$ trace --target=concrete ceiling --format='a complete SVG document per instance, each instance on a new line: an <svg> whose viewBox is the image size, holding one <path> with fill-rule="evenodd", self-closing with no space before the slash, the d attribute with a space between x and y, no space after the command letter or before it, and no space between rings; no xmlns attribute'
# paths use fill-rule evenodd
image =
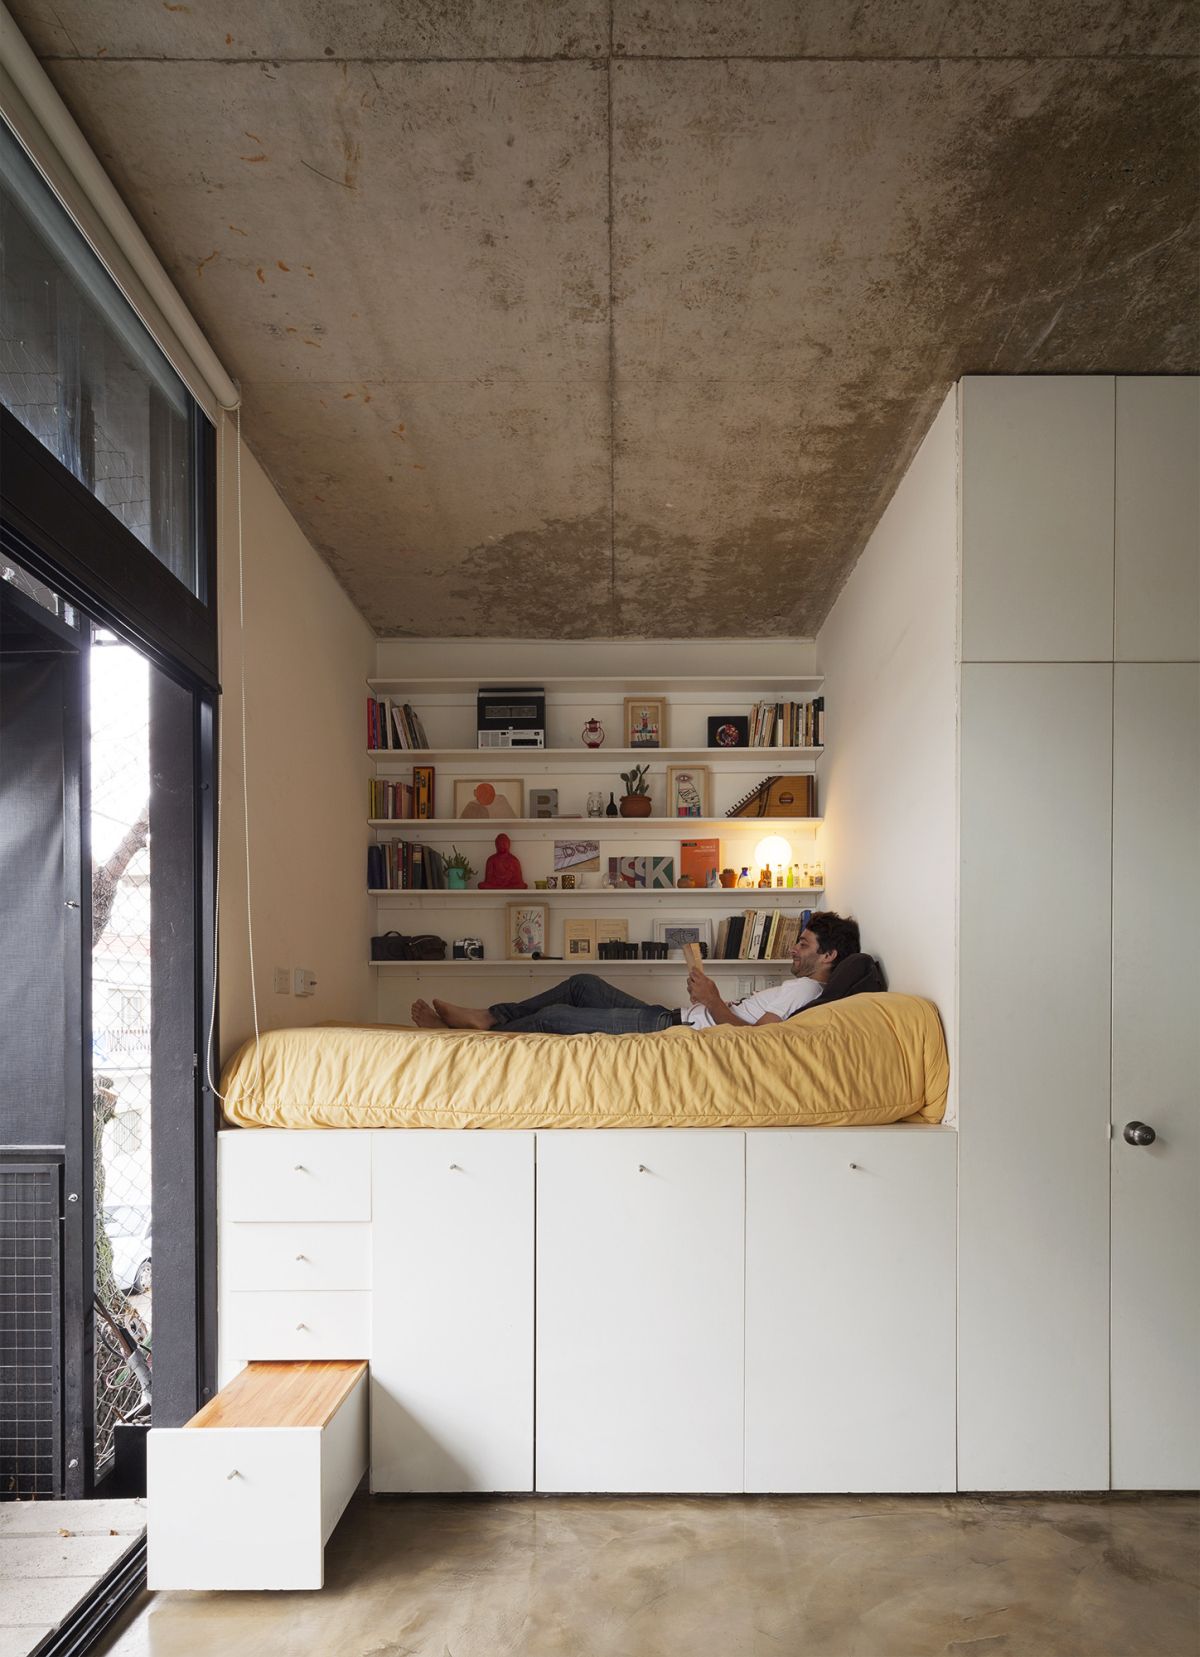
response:
<svg viewBox="0 0 1200 1657"><path fill-rule="evenodd" d="M9 0L10 8L244 394L243 431L305 531L382 635L577 637L811 636L822 622L950 383L961 373L1195 372L1199 368L1197 7L1163 0L602 0L237 0Z"/></svg>

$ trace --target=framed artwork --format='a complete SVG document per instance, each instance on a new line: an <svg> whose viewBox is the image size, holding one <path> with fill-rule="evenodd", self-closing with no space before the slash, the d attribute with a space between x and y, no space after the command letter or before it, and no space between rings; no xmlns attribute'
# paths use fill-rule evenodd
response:
<svg viewBox="0 0 1200 1657"><path fill-rule="evenodd" d="M456 819L471 819L492 818L503 819L524 817L524 784L520 778L497 778L482 779L456 779L454 786L454 815Z"/></svg>
<svg viewBox="0 0 1200 1657"><path fill-rule="evenodd" d="M626 748L659 748L666 745L666 701L660 697L625 697L624 702L624 738Z"/></svg>
<svg viewBox="0 0 1200 1657"><path fill-rule="evenodd" d="M600 867L599 840L559 840L554 841L553 866L556 872L572 871L576 873L598 871Z"/></svg>
<svg viewBox="0 0 1200 1657"><path fill-rule="evenodd" d="M564 922L563 933L563 954L566 962L593 961L597 959L597 922L593 919L574 920L569 919Z"/></svg>
<svg viewBox="0 0 1200 1657"><path fill-rule="evenodd" d="M716 715L707 718L707 745L711 748L724 748L747 747L749 743L749 717L745 715Z"/></svg>
<svg viewBox="0 0 1200 1657"><path fill-rule="evenodd" d="M667 815L674 817L707 817L710 813L710 771L707 765L667 766Z"/></svg>
<svg viewBox="0 0 1200 1657"><path fill-rule="evenodd" d="M711 958L712 946L711 920L707 918L672 918L655 918L653 925L654 941L667 944L670 959L683 960L682 944L692 942L704 945L702 953Z"/></svg>
<svg viewBox="0 0 1200 1657"><path fill-rule="evenodd" d="M544 904L524 902L506 905L506 951L508 959L521 959L546 952L548 906Z"/></svg>

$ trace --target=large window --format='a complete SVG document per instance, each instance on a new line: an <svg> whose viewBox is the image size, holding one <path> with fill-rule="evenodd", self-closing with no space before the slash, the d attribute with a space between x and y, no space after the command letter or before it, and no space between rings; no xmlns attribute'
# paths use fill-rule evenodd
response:
<svg viewBox="0 0 1200 1657"><path fill-rule="evenodd" d="M207 581L195 476L197 421L203 418L184 385L7 128L0 121L0 403L195 595L204 598Z"/></svg>

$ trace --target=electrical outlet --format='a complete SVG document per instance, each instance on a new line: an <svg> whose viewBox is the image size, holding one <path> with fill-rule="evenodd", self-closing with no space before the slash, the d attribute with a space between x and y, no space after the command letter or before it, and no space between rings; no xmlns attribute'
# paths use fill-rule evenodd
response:
<svg viewBox="0 0 1200 1657"><path fill-rule="evenodd" d="M276 966L273 973L273 988L275 993L283 995L289 994L291 990L291 974L289 968Z"/></svg>
<svg viewBox="0 0 1200 1657"><path fill-rule="evenodd" d="M317 980L315 973L308 969L298 967L293 969L292 976L293 993L299 997L309 996L315 993Z"/></svg>

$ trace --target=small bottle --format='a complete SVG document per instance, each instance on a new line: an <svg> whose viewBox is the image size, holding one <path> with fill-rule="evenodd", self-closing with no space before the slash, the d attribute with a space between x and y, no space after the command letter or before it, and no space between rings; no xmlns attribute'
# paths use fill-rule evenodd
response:
<svg viewBox="0 0 1200 1657"><path fill-rule="evenodd" d="M811 883L814 888L824 889L824 878L823 863L819 860L813 867L811 873Z"/></svg>
<svg viewBox="0 0 1200 1657"><path fill-rule="evenodd" d="M609 800L605 812L606 817L616 817L620 814L615 802L614 793L610 792Z"/></svg>
<svg viewBox="0 0 1200 1657"><path fill-rule="evenodd" d="M786 876L786 887L793 888L796 883L795 879L796 865L792 864L788 866Z"/></svg>
<svg viewBox="0 0 1200 1657"><path fill-rule="evenodd" d="M748 866L742 866L737 882L738 888L748 888L753 886L753 882L749 874Z"/></svg>
<svg viewBox="0 0 1200 1657"><path fill-rule="evenodd" d="M765 865L760 868L757 884L759 888L770 887L771 883L771 873L769 865Z"/></svg>
<svg viewBox="0 0 1200 1657"><path fill-rule="evenodd" d="M809 864L805 863L803 867L801 884L804 889L811 889L813 883Z"/></svg>

